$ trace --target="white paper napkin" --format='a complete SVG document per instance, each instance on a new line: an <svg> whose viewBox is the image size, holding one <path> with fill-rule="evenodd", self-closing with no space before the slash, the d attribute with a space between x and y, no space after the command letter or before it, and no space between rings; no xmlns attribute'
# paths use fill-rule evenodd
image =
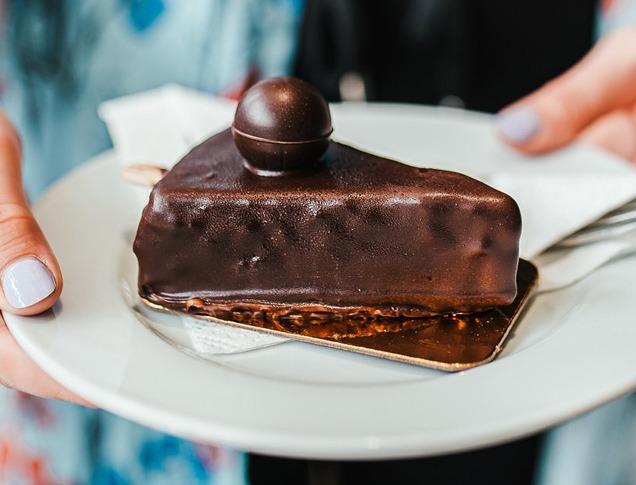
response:
<svg viewBox="0 0 636 485"><path fill-rule="evenodd" d="M520 207L524 227L520 247L521 256L533 260L541 268L541 291L550 291L572 284L610 260L631 250L636 242L623 239L566 251L548 257L540 256L544 250L574 231L589 224L604 214L636 197L636 171L629 165L602 152L590 157L590 148L575 147L553 154L541 161L527 159L502 147L486 124L480 124L479 145L487 151L492 164L486 167L475 167L466 161L440 158L441 166L461 171L486 182L514 197ZM144 162L170 167L194 146L212 134L230 125L236 106L234 102L174 85L168 85L151 91L109 101L100 106L99 113L108 126L118 158L125 164ZM214 354L214 349L238 351L272 345L272 336L258 334L262 339L231 328L216 329L212 326L207 339L200 325L193 324L193 345L203 346ZM400 152L393 147L384 147L381 140L367 138L362 127L370 118L365 115L366 105L336 105L332 110L335 122L343 112L360 115L360 130L339 131L338 138L378 153L409 162L417 158L414 153ZM465 118L486 116L468 113Z"/></svg>
<svg viewBox="0 0 636 485"><path fill-rule="evenodd" d="M618 256L630 251L635 242L628 236L608 240L572 249L561 250L554 254L541 254L559 240L594 221L611 210L621 206L636 197L636 175L631 166L604 155L598 159L605 164L601 167L555 168L548 170L541 166L532 166L530 171L494 173L488 180L495 187L511 195L520 206L524 228L520 246L520 255L533 261L540 268L539 292L552 291L571 285Z"/></svg>
<svg viewBox="0 0 636 485"><path fill-rule="evenodd" d="M170 168L193 147L209 136L229 126L234 114L236 103L225 98L215 97L177 85L169 84L156 89L104 102L99 107L99 114L106 124L119 160L125 165L136 163L149 163Z"/></svg>

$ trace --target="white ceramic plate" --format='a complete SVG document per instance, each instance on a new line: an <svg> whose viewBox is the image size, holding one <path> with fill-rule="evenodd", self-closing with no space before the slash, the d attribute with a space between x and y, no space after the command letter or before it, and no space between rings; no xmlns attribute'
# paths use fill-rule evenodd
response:
<svg viewBox="0 0 636 485"><path fill-rule="evenodd" d="M633 290L636 285L636 259L625 259L607 266L569 289L538 297L523 318L501 357L491 364L453 375L296 342L204 361L179 352L138 322L122 297L120 275L123 255L130 254L129 242L140 215L139 195L121 182L117 163L111 153L94 159L59 182L36 204L35 211L59 258L65 274L65 289L61 302L51 312L33 319L4 315L14 335L34 360L69 389L110 411L170 433L263 453L331 459L422 456L489 445L535 432L597 406L636 387L636 329L633 306ZM335 114L339 134L400 157L420 161L425 165L445 166L480 174L513 156L496 145L485 116L431 108L369 107L340 107ZM578 157L603 157L597 152L578 150L558 154L576 165Z"/></svg>

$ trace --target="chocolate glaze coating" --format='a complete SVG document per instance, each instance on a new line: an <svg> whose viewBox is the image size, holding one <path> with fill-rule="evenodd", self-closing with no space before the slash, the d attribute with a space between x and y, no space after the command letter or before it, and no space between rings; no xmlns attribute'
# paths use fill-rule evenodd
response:
<svg viewBox="0 0 636 485"><path fill-rule="evenodd" d="M232 129L233 136L238 149L251 166L259 170L282 172L307 167L315 164L327 149L332 128L328 104L319 92L310 84L295 78L286 77L267 79L256 84L245 93L238 104Z"/></svg>
<svg viewBox="0 0 636 485"><path fill-rule="evenodd" d="M220 316L235 311L261 312L264 318L293 318L304 324L349 317L366 320L384 316L414 317L452 312L471 312L511 303L516 294L516 277L521 220L518 207L512 198L482 183L458 173L412 167L366 153L331 141L320 170L301 171L285 177L260 177L247 170L228 129L195 148L155 186L142 218L134 245L139 262L139 289L141 297L168 308Z"/></svg>

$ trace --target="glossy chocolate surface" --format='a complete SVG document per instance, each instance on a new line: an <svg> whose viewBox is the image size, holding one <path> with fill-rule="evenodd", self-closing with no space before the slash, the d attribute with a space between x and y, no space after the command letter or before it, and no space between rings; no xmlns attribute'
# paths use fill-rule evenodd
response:
<svg viewBox="0 0 636 485"><path fill-rule="evenodd" d="M275 78L263 80L251 87L242 97L237 107L233 127L245 134L266 140L278 142L299 142L310 141L330 135L332 130L330 114L328 105L320 93L312 86L304 81L294 78Z"/></svg>
<svg viewBox="0 0 636 485"><path fill-rule="evenodd" d="M515 297L519 239L521 224L518 207L510 197L466 176L452 172L415 168L330 141L322 166L277 177L259 177L247 169L228 129L195 148L156 185L141 220L134 247L140 265L139 290L143 299L167 308L215 316L224 313L257 312L263 320L296 321L306 324L343 319L370 321L390 317L408 318L453 312L472 312L511 303Z"/></svg>

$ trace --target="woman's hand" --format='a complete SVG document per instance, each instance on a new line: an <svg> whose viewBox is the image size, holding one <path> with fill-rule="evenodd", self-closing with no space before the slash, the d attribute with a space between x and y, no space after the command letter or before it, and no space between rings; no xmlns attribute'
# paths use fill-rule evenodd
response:
<svg viewBox="0 0 636 485"><path fill-rule="evenodd" d="M601 147L631 161L636 163L636 27L617 31L603 39L577 64L565 73L531 94L503 110L497 117L496 125L499 133L506 142L524 153L537 154L558 148L576 140Z"/></svg>
<svg viewBox="0 0 636 485"><path fill-rule="evenodd" d="M35 315L48 309L57 301L62 289L62 277L58 263L38 225L30 211L22 188L20 166L21 149L18 135L7 117L0 110L0 288L0 310L21 315ZM0 384L41 397L64 399L85 404L82 400L63 388L30 360L17 344L0 316Z"/></svg>

